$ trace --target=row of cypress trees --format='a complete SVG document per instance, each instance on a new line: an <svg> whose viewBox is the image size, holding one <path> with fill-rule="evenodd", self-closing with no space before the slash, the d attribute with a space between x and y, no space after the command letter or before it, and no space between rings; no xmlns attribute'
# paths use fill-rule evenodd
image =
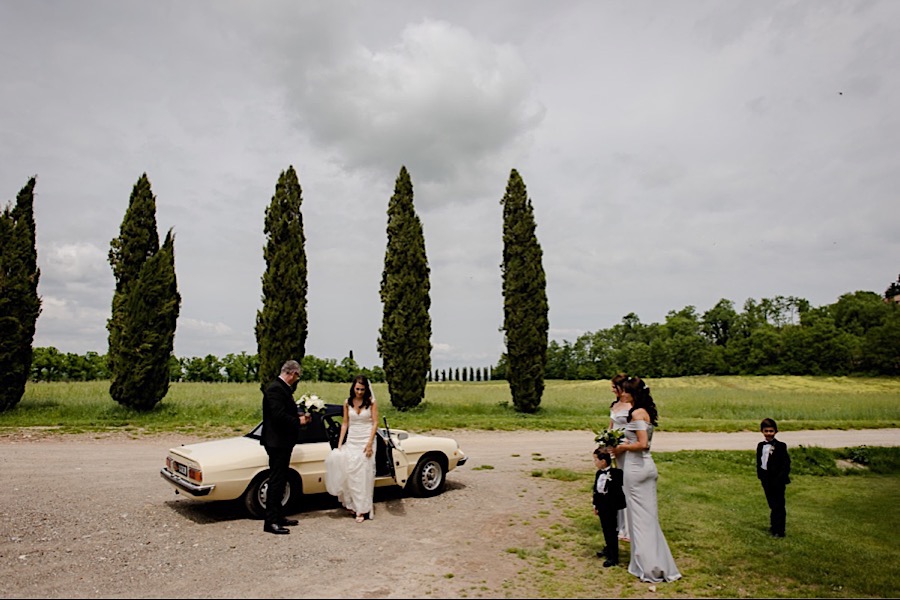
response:
<svg viewBox="0 0 900 600"><path fill-rule="evenodd" d="M171 228L160 246L156 217L156 200L145 172L134 185L118 236L111 241L108 259L116 281L108 324L110 394L117 403L139 410L152 409L167 393L176 324L181 305L174 265L174 235ZM384 314L377 344L392 403L399 411L413 408L422 401L431 371L430 269L427 258L422 224L415 210L412 180L405 166L400 169L388 207L387 242L380 291ZM515 408L524 412L534 412L540 404L547 354L548 310L541 248L537 240L533 208L521 176L513 169L503 199L503 259L504 331L508 350L509 382ZM265 216L265 271L262 277L262 308L257 312L255 329L261 385L277 375L282 363L289 358L303 360L308 329L307 304L307 263L302 213L302 190L292 165L281 173ZM29 372L35 324L40 310L33 210L35 177L20 193L15 206L4 209L0 223L0 335L0 374L3 385L0 411L13 406L21 399Z"/></svg>

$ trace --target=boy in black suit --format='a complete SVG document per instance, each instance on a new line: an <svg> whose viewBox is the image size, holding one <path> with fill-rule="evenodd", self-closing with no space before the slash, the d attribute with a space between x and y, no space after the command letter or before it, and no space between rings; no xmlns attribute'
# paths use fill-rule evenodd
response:
<svg viewBox="0 0 900 600"><path fill-rule="evenodd" d="M605 545L604 549L597 553L598 558L605 557L603 567L610 567L618 564L619 557L618 548L617 517L619 510L626 507L626 501L623 489L623 473L621 469L611 467L611 458L609 454L604 452L602 448L596 448L593 453L593 458L597 471L595 475L593 490L593 504L595 514L599 516L604 537Z"/></svg>
<svg viewBox="0 0 900 600"><path fill-rule="evenodd" d="M786 485L790 483L789 475L790 471L790 459L786 444L774 438L778 430L776 422L772 419L766 418L761 422L760 430L766 440L758 444L756 456L757 473L762 485L770 511L770 533L775 537L785 538L786 509L785 504L785 493Z"/></svg>

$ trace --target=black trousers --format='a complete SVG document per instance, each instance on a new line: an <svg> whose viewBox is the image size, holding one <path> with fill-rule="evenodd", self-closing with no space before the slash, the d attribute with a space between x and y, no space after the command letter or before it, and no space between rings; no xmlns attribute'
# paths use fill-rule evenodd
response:
<svg viewBox="0 0 900 600"><path fill-rule="evenodd" d="M770 532L774 535L779 535L783 536L785 534L786 520L785 495L786 485L780 482L761 480L762 485L770 511Z"/></svg>
<svg viewBox="0 0 900 600"><path fill-rule="evenodd" d="M619 558L617 523L618 510L611 510L602 508L598 508L598 514L605 541L604 555L607 559L618 564Z"/></svg>
<svg viewBox="0 0 900 600"><path fill-rule="evenodd" d="M292 452L292 448L274 448L266 446L265 448L269 459L269 475L266 499L266 506L265 523L270 524L280 523L284 516L281 501L284 495Z"/></svg>

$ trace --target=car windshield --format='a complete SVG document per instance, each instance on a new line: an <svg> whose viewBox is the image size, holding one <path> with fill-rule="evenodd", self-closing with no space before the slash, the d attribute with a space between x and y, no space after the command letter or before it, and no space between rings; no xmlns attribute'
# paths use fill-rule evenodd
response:
<svg viewBox="0 0 900 600"><path fill-rule="evenodd" d="M326 404L324 412L318 413L313 413L311 422L307 425L301 427L297 444L315 443L326 442L330 441L329 431L335 432L335 437L340 430L343 411L343 405ZM244 436L256 440L261 440L263 427L263 423L259 423L259 424Z"/></svg>

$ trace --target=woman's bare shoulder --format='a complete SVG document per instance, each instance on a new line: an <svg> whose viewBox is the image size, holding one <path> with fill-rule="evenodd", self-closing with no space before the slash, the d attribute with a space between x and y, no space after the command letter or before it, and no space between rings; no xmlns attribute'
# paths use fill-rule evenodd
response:
<svg viewBox="0 0 900 600"><path fill-rule="evenodd" d="M632 413L632 420L637 419L647 421L649 422L649 414L647 410L643 408L636 408Z"/></svg>

